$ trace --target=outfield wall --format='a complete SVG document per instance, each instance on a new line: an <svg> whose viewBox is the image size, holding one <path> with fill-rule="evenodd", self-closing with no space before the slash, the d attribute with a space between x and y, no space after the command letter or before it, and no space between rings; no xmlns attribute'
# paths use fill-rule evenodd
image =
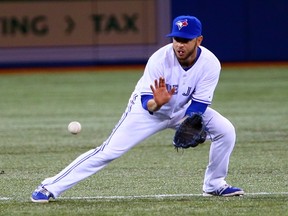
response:
<svg viewBox="0 0 288 216"><path fill-rule="evenodd" d="M91 0L5 0L0 2L0 67L46 66L81 65L132 64L145 63L148 57L157 49L170 41L165 35L169 32L172 19L177 15L190 14L199 17L202 22L204 39L203 44L213 51L222 62L263 61L288 61L288 0L255 0L249 1L237 0L233 1L225 0L218 1L208 0Z"/></svg>
<svg viewBox="0 0 288 216"><path fill-rule="evenodd" d="M204 39L203 44L211 49L221 60L226 62L237 61L288 61L288 0L222 0L218 1L208 0L172 0L171 8L173 8L172 13L172 17L176 16L181 13L186 14L193 14L201 19L203 26L203 31Z"/></svg>
<svg viewBox="0 0 288 216"><path fill-rule="evenodd" d="M67 0L50 1L48 0L28 1L24 0L20 1L0 1L0 66L4 67L17 66L42 65L50 65L54 66L65 65L83 65L129 63L142 63L158 48L169 42L168 38L162 37L169 32L170 12L170 4L167 4L167 0Z"/></svg>

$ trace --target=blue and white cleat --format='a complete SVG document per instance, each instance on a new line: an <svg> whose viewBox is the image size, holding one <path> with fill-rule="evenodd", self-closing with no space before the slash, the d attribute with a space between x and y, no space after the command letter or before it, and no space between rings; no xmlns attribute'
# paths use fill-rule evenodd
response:
<svg viewBox="0 0 288 216"><path fill-rule="evenodd" d="M31 200L32 202L39 203L48 203L50 198L56 199L55 198L52 193L51 193L45 188L41 186L40 186L32 193Z"/></svg>
<svg viewBox="0 0 288 216"><path fill-rule="evenodd" d="M242 189L228 185L229 184L225 184L224 186L217 190L212 192L203 192L203 196L207 196L205 197L212 196L220 196L227 197L236 196L240 196L244 195L244 191Z"/></svg>

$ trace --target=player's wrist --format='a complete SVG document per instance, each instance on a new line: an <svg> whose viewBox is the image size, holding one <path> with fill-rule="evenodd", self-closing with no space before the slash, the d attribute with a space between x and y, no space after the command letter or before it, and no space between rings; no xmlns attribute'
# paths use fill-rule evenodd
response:
<svg viewBox="0 0 288 216"><path fill-rule="evenodd" d="M153 112L158 111L161 107L162 106L158 105L154 99L150 99L147 103L147 105L148 111Z"/></svg>

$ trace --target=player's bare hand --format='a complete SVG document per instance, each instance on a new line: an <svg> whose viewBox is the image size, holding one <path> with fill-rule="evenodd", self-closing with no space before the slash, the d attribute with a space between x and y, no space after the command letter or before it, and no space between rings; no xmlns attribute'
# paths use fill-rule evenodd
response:
<svg viewBox="0 0 288 216"><path fill-rule="evenodd" d="M167 90L165 80L163 77L160 77L158 82L157 78L154 82L154 86L152 85L150 85L150 87L153 93L154 99L157 105L158 106L160 107L167 103L168 103L172 96L175 92L175 88L174 87L169 91Z"/></svg>

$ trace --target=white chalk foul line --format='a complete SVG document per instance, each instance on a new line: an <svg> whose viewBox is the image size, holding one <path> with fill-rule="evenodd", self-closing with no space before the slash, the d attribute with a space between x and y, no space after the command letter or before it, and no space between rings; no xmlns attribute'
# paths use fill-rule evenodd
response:
<svg viewBox="0 0 288 216"><path fill-rule="evenodd" d="M200 194L158 194L154 195L139 195L131 196L133 195L121 196L102 196L76 197L60 197L56 199L67 200L84 200L103 199L146 199L144 198L153 199L167 198L172 197L170 198L177 197L201 197L204 195ZM288 192L259 192L255 193L245 193L244 197L245 196L256 196L275 195L288 195ZM0 197L0 201L15 200L17 200L9 197Z"/></svg>
<svg viewBox="0 0 288 216"><path fill-rule="evenodd" d="M0 197L0 201L6 200L10 200L12 198L4 197Z"/></svg>
<svg viewBox="0 0 288 216"><path fill-rule="evenodd" d="M59 199L70 199L74 200L81 199L133 199L150 198L159 198L176 197L189 197L196 196L194 197L201 196L203 195L201 194L161 194L157 195L138 195L132 196L134 195L128 196L103 196L85 197L62 197Z"/></svg>
<svg viewBox="0 0 288 216"><path fill-rule="evenodd" d="M160 194L158 195L148 195L122 196L102 196L84 197L60 197L60 199L69 199L73 200L90 199L132 199L151 198L156 198L181 197L201 197L204 195L200 194ZM288 192L261 192L257 193L245 193L244 197L245 196L249 196L268 195L288 195Z"/></svg>

